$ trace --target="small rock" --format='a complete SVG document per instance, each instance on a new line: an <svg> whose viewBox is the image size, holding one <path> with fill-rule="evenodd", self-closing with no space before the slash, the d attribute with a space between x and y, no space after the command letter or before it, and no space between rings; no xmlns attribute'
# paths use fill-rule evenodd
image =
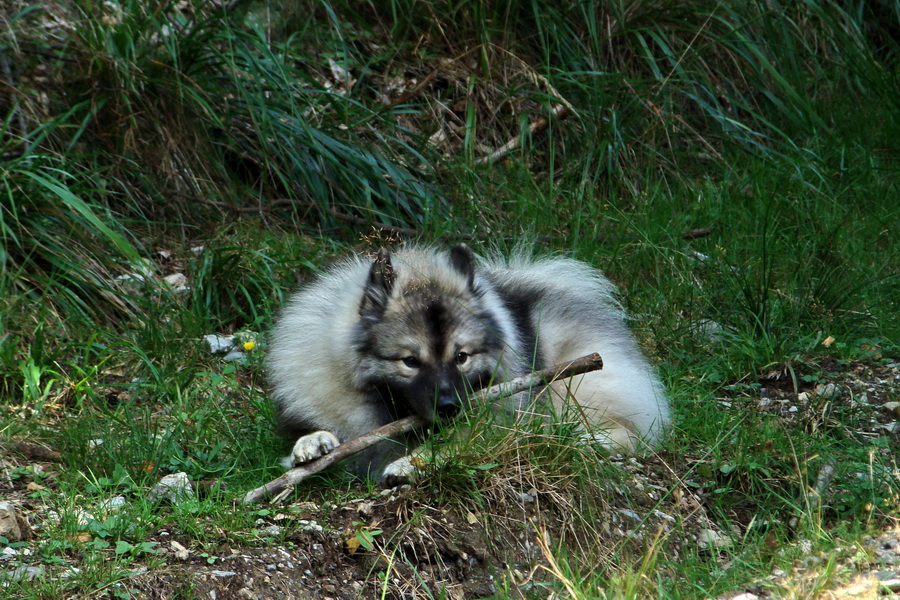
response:
<svg viewBox="0 0 900 600"><path fill-rule="evenodd" d="M886 589L893 593L900 592L900 578L894 578L881 581L878 583L881 587Z"/></svg>
<svg viewBox="0 0 900 600"><path fill-rule="evenodd" d="M178 542L173 539L170 543L170 547L174 553L176 558L180 560L185 561L189 559L190 551Z"/></svg>
<svg viewBox="0 0 900 600"><path fill-rule="evenodd" d="M187 291L189 289L187 277L181 273L174 273L164 278L165 283L176 293Z"/></svg>
<svg viewBox="0 0 900 600"><path fill-rule="evenodd" d="M186 473L183 472L164 476L154 487L149 490L148 495L149 499L156 501L166 498L176 504L181 502L193 496L193 488Z"/></svg>
<svg viewBox="0 0 900 600"><path fill-rule="evenodd" d="M44 576L44 568L41 566L28 566L26 567L20 567L5 573L5 578L13 581L30 580Z"/></svg>
<svg viewBox="0 0 900 600"><path fill-rule="evenodd" d="M277 525L271 525L261 530L261 533L275 537L280 536L283 530L283 528Z"/></svg>
<svg viewBox="0 0 900 600"><path fill-rule="evenodd" d="M815 391L815 395L819 398L829 400L837 398L840 394L840 388L833 383L827 383L816 386Z"/></svg>
<svg viewBox="0 0 900 600"><path fill-rule="evenodd" d="M676 518L659 510L655 509L652 512L653 515L659 518L667 521L672 523L676 523Z"/></svg>
<svg viewBox="0 0 900 600"><path fill-rule="evenodd" d="M748 592L746 592L733 597L731 600L757 600L760 598L756 595Z"/></svg>
<svg viewBox="0 0 900 600"><path fill-rule="evenodd" d="M888 402L882 405L882 410L896 417L900 417L900 402L895 402L891 401L893 402Z"/></svg>
<svg viewBox="0 0 900 600"><path fill-rule="evenodd" d="M210 352L214 354L224 354L233 350L238 343L238 341L233 335L225 336L221 336L213 334L205 335L204 337Z"/></svg>
<svg viewBox="0 0 900 600"><path fill-rule="evenodd" d="M324 528L314 520L309 521L305 520L299 520L300 530L306 532L322 532Z"/></svg>
<svg viewBox="0 0 900 600"><path fill-rule="evenodd" d="M702 529L697 537L700 548L712 548L719 549L726 548L732 545L732 541L728 538L711 529Z"/></svg>
<svg viewBox="0 0 900 600"><path fill-rule="evenodd" d="M698 337L706 338L708 341L715 342L721 342L723 339L725 331L723 326L718 322L708 319L702 319L693 323L693 327L694 331Z"/></svg>
<svg viewBox="0 0 900 600"><path fill-rule="evenodd" d="M225 578L236 576L237 574L236 572L217 570L210 570L210 574L216 577Z"/></svg>
<svg viewBox="0 0 900 600"><path fill-rule="evenodd" d="M618 512L636 521L641 521L642 517L637 513L633 511L626 509L619 509Z"/></svg>
<svg viewBox="0 0 900 600"><path fill-rule="evenodd" d="M19 525L17 513L12 502L6 501L0 502L0 535L14 542L21 541L24 536L22 531Z"/></svg>
<svg viewBox="0 0 900 600"><path fill-rule="evenodd" d="M16 557L19 553L15 548L9 547L5 547L0 553L0 561L5 560Z"/></svg>
<svg viewBox="0 0 900 600"><path fill-rule="evenodd" d="M890 422L879 426L878 428L883 430L888 433L892 434L897 431L900 426L900 422Z"/></svg>
<svg viewBox="0 0 900 600"><path fill-rule="evenodd" d="M119 495L104 501L99 505L102 510L113 511L117 510L124 506L127 502L124 496Z"/></svg>

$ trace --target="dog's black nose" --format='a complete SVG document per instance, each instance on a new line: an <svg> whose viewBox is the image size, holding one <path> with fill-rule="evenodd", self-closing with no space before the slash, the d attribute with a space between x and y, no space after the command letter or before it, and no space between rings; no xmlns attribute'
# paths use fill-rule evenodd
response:
<svg viewBox="0 0 900 600"><path fill-rule="evenodd" d="M448 418L452 417L459 412L461 405L459 398L454 392L449 394L442 394L437 398L436 412L439 418Z"/></svg>

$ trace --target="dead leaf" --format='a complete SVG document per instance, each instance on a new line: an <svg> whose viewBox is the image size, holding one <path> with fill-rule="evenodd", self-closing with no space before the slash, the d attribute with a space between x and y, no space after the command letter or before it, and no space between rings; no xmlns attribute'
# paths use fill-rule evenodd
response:
<svg viewBox="0 0 900 600"><path fill-rule="evenodd" d="M345 546L349 554L353 554L358 551L360 547L360 543L356 536L345 539Z"/></svg>

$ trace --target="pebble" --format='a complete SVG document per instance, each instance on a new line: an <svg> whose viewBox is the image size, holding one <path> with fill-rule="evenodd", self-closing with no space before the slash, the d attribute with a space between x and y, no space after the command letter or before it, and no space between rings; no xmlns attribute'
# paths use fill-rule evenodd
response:
<svg viewBox="0 0 900 600"><path fill-rule="evenodd" d="M728 538L711 529L701 529L697 537L701 548L714 548L718 549L730 547L732 545L732 541Z"/></svg>
<svg viewBox="0 0 900 600"><path fill-rule="evenodd" d="M175 292L183 292L189 289L187 277L181 273L174 273L165 277L164 278L164 282Z"/></svg>
<svg viewBox="0 0 900 600"><path fill-rule="evenodd" d="M194 491L190 481L186 473L182 472L164 476L154 487L150 489L147 495L150 500L154 501L158 501L165 498L169 499L173 504L178 504L188 499L193 496Z"/></svg>
<svg viewBox="0 0 900 600"><path fill-rule="evenodd" d="M28 566L26 567L20 567L5 573L5 578L13 581L32 580L36 578L43 577L44 573L44 568L41 566Z"/></svg>
<svg viewBox="0 0 900 600"><path fill-rule="evenodd" d="M815 391L816 396L822 399L829 400L837 398L840 394L840 388L833 383L827 383L816 386Z"/></svg>
<svg viewBox="0 0 900 600"><path fill-rule="evenodd" d="M207 344L209 351L214 354L223 354L232 350L238 343L234 335L222 336L212 334L204 335L204 339Z"/></svg>
<svg viewBox="0 0 900 600"><path fill-rule="evenodd" d="M625 509L619 509L618 511L619 513L636 521L641 521L641 516L637 513L631 510Z"/></svg>
<svg viewBox="0 0 900 600"><path fill-rule="evenodd" d="M184 561L188 560L190 553L190 551L178 542L175 540L170 541L170 546L175 555L177 559Z"/></svg>
<svg viewBox="0 0 900 600"><path fill-rule="evenodd" d="M104 510L113 511L117 510L126 505L127 501L124 496L119 495L104 501L99 504L100 508Z"/></svg>
<svg viewBox="0 0 900 600"><path fill-rule="evenodd" d="M216 577L226 578L236 576L237 574L236 572L228 571L217 570L213 570L209 573Z"/></svg>
<svg viewBox="0 0 900 600"><path fill-rule="evenodd" d="M900 417L900 402L891 401L893 402L888 402L882 405L882 410L896 417Z"/></svg>
<svg viewBox="0 0 900 600"><path fill-rule="evenodd" d="M15 505L11 502L3 500L0 504L0 535L11 541L20 541L23 537L23 533L19 525Z"/></svg>
<svg viewBox="0 0 900 600"><path fill-rule="evenodd" d="M300 526L299 529L304 532L322 532L324 528L314 520L309 521L307 520L299 520L298 522Z"/></svg>

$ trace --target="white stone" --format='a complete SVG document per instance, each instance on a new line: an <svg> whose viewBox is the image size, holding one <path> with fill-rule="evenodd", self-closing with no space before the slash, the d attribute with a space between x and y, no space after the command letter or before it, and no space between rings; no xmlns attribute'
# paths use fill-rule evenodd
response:
<svg viewBox="0 0 900 600"><path fill-rule="evenodd" d="M216 354L226 353L232 350L237 344L237 341L234 335L225 336L221 336L214 334L205 335L204 337L211 353Z"/></svg>
<svg viewBox="0 0 900 600"><path fill-rule="evenodd" d="M185 561L189 559L190 551L178 542L173 539L170 543L170 547L175 555L176 558L180 560Z"/></svg>
<svg viewBox="0 0 900 600"><path fill-rule="evenodd" d="M702 529L698 535L698 541L701 548L712 548L719 549L726 548L732 545L732 541L728 538L711 529Z"/></svg>
<svg viewBox="0 0 900 600"><path fill-rule="evenodd" d="M193 496L194 490L186 473L181 472L164 476L148 493L150 499L156 501L167 498L172 502L177 504Z"/></svg>
<svg viewBox="0 0 900 600"><path fill-rule="evenodd" d="M8 501L2 501L0 504L0 535L13 542L20 541L24 535L19 526L15 507L13 503Z"/></svg>
<svg viewBox="0 0 900 600"><path fill-rule="evenodd" d="M183 292L189 289L187 277L181 273L174 273L164 278L165 283L175 292Z"/></svg>

